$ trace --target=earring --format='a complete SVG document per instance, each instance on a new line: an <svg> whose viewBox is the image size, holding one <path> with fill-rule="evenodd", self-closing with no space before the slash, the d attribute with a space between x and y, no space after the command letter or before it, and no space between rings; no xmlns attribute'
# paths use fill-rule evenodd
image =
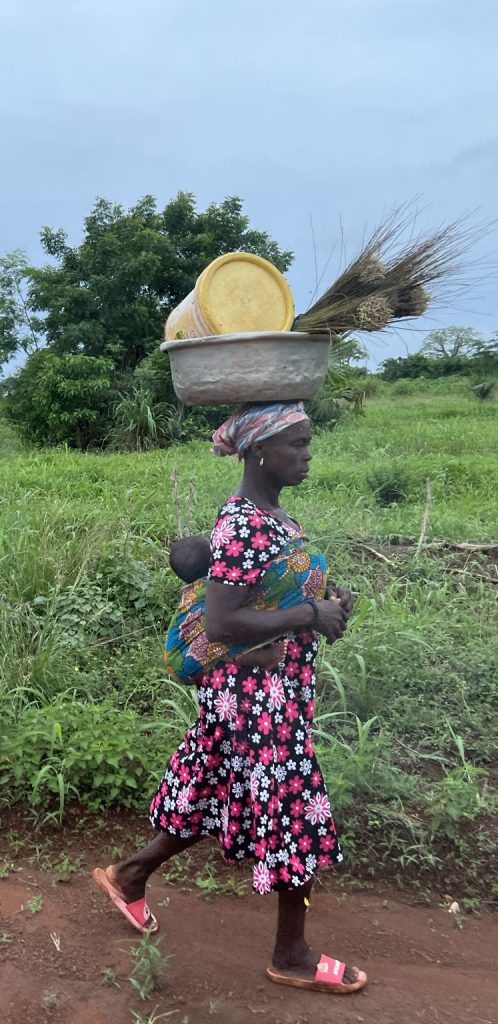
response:
<svg viewBox="0 0 498 1024"><path fill-rule="evenodd" d="M261 457L260 462L259 460L259 465L260 467L263 466L264 462L264 457Z"/></svg>

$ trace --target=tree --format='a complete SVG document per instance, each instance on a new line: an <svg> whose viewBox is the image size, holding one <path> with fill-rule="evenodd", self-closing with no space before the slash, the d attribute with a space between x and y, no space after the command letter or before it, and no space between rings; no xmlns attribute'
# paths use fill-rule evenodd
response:
<svg viewBox="0 0 498 1024"><path fill-rule="evenodd" d="M15 424L24 438L32 443L53 445L66 443L73 447L85 449L91 444L103 440L108 428L107 420L116 396L112 391L113 367L110 360L82 355L59 356L45 348L31 355L24 366L6 382L6 394L5 411L8 419Z"/></svg>
<svg viewBox="0 0 498 1024"><path fill-rule="evenodd" d="M155 408L156 404L175 402L168 359L157 351L167 315L192 289L199 274L217 256L236 250L259 254L285 272L292 262L292 253L284 250L265 232L251 230L239 197L230 197L199 212L193 194L182 192L160 211L153 196L146 196L128 210L105 199L98 199L84 222L83 240L72 248L63 229L44 228L41 233L42 248L53 263L37 269L29 267L22 252L5 257L5 274L0 280L0 313L3 317L3 334L0 328L0 361L21 349L29 355L25 366L6 386L6 410L25 436L45 445L64 442L84 448L111 435L117 395L129 419L132 406L141 425L147 418L148 399L152 402L151 412L164 419L164 410ZM190 418L207 427L210 412L203 411ZM46 347L33 354L41 339ZM164 436L172 434L170 422Z"/></svg>
<svg viewBox="0 0 498 1024"><path fill-rule="evenodd" d="M18 249L0 258L0 366L21 351L27 355L39 348L43 342L44 325L43 319L38 316L33 306L31 291L33 270L29 265L24 250Z"/></svg>
<svg viewBox="0 0 498 1024"><path fill-rule="evenodd" d="M422 347L420 353L428 357L453 359L460 356L473 357L486 347L486 342L478 332L472 328L468 327L451 326L446 328L434 330L428 334Z"/></svg>
<svg viewBox="0 0 498 1024"><path fill-rule="evenodd" d="M387 358L381 365L379 369L380 376L387 381L393 381L406 378L413 379L423 376L432 377L434 368L435 360L419 353L415 353L406 357Z"/></svg>
<svg viewBox="0 0 498 1024"><path fill-rule="evenodd" d="M159 344L167 314L193 287L200 272L217 256L235 250L254 252L270 260L283 272L291 265L292 253L281 250L266 232L251 230L239 197L229 197L219 204L212 204L203 212L197 212L194 196L189 193L180 193L160 212L153 196L146 196L128 211L104 199L98 199L85 222L83 242L77 247L69 247L65 231L43 228L41 238L44 251L56 262L56 266L47 266L33 273L32 298L35 308L43 314L47 343L52 350L61 355L84 353L88 356L110 358L117 371L132 372L139 362Z"/></svg>

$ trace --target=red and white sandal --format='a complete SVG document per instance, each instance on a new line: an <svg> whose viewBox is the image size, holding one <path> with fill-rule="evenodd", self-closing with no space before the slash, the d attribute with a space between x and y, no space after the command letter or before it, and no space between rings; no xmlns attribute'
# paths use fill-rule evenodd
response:
<svg viewBox="0 0 498 1024"><path fill-rule="evenodd" d="M343 983L343 977L347 965L338 960L322 954L316 970L314 979L300 978L291 974L283 973L273 966L268 967L266 972L268 977L275 983L333 994L349 994L360 990L367 984L367 974L357 968L353 968L356 972L356 980L351 983Z"/></svg>
<svg viewBox="0 0 498 1024"><path fill-rule="evenodd" d="M136 901L127 903L121 890L109 877L109 873L112 869L108 867L107 869L95 868L92 872L92 877L99 890L106 894L113 903L120 911L132 926L143 934L152 934L160 930L157 920L151 912L144 897Z"/></svg>

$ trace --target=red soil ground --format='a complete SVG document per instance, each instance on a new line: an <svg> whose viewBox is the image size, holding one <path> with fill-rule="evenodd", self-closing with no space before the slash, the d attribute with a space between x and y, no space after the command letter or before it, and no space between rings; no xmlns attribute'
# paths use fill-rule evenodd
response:
<svg viewBox="0 0 498 1024"><path fill-rule="evenodd" d="M276 898L252 896L247 885L242 896L228 895L234 876L220 865L209 901L199 885L207 855L214 864L212 846L200 847L173 885L159 871L150 884L149 901L160 921L163 953L172 955L161 989L144 1003L130 985L130 949L141 938L91 884L89 873L96 862L105 865L113 846L134 846L136 837L149 835L139 823L101 822L56 834L40 841L3 820L0 865L14 862L10 874L0 879L0 1024L134 1024L135 1020L149 1022L153 1010L167 1024L257 1024L328 1024L332 1019L350 1024L416 1024L420 1021L441 1024L498 1024L498 920L491 916L451 915L443 902L416 906L400 893L377 886L361 892L346 881L327 880L328 891L319 886L309 917L309 937L316 949L357 964L369 972L369 988L355 996L333 997L274 985L265 978L265 968L270 961ZM55 865L63 853L83 863L67 882L57 881ZM40 909L33 913L26 905L34 895L44 899ZM102 971L112 969L118 984L104 984ZM16 851L16 836L25 836L24 848Z"/></svg>

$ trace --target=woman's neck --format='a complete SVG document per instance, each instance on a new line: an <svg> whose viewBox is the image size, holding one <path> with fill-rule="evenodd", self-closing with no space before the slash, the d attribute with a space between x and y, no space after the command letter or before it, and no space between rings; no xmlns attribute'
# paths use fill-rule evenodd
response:
<svg viewBox="0 0 498 1024"><path fill-rule="evenodd" d="M259 507L263 509L269 510L280 509L279 497L281 488L273 484L256 473L255 468L246 464L242 481L239 491L240 495L248 498L252 501Z"/></svg>

